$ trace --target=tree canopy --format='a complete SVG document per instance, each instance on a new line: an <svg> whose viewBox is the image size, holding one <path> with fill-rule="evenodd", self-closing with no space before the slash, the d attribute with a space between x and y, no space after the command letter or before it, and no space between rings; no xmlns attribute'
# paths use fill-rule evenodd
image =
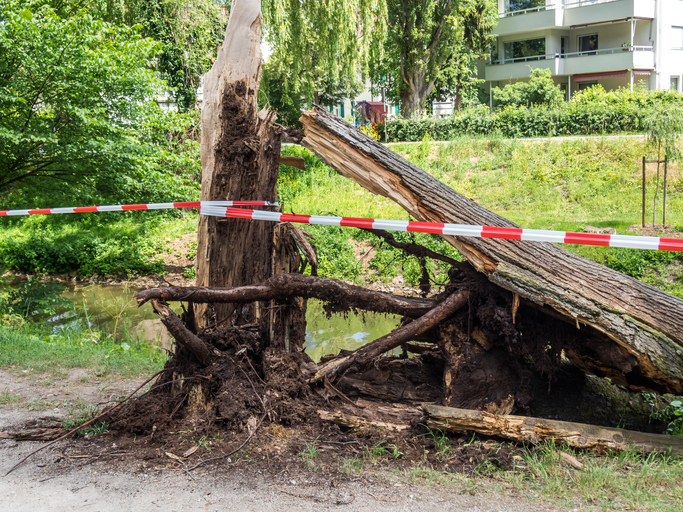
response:
<svg viewBox="0 0 683 512"><path fill-rule="evenodd" d="M278 98L284 107L300 109L303 103L328 103L344 96L352 96L362 88L364 78L368 73L368 62L379 57L383 49L382 43L385 33L385 21L386 3L382 0L337 0L326 2L311 0L263 0L262 5L265 24L264 31L266 39L273 51L267 64L267 74L278 86Z"/></svg>
<svg viewBox="0 0 683 512"><path fill-rule="evenodd" d="M118 197L151 197L162 185L182 195L181 180L175 173L161 169L160 163L170 164L168 148L178 141L168 138L171 133L182 133L188 122L181 116L164 114L153 100L165 91L166 85L156 77L153 70L160 44L141 35L139 28L116 25L99 19L84 8L66 12L44 0L0 0L0 190L4 193L23 183L68 183L71 188L87 188ZM181 173L187 170L188 162L173 158Z"/></svg>
<svg viewBox="0 0 683 512"><path fill-rule="evenodd" d="M443 95L449 92L454 96L458 95L463 80L472 74L472 61L483 56L490 43L490 33L497 19L497 6L490 0L409 0L400 2L387 0L388 23L387 50L382 61L374 61L372 73L373 83L387 88L400 99L403 117L420 117L426 101L438 83Z"/></svg>

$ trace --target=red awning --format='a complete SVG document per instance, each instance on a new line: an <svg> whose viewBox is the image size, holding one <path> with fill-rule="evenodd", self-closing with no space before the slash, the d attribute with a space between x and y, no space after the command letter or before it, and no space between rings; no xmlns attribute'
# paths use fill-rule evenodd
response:
<svg viewBox="0 0 683 512"><path fill-rule="evenodd" d="M647 76L651 75L651 71L649 70L634 70L634 74L637 75L647 75Z"/></svg>
<svg viewBox="0 0 683 512"><path fill-rule="evenodd" d="M592 81L609 78L621 78L626 76L627 70L621 70L619 71L614 71L594 73L580 74L573 75L573 79L577 82Z"/></svg>

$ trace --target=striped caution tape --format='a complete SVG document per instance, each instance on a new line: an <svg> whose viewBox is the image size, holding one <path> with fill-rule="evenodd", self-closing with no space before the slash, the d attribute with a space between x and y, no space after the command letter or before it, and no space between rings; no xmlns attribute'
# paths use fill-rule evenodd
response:
<svg viewBox="0 0 683 512"><path fill-rule="evenodd" d="M278 206L278 202L260 201L195 201L191 202L156 203L119 205L80 207L52 208L19 210L10 210L0 211L0 216L14 216L31 215L54 214L81 213L122 211L145 210L174 209L197 207L203 208L208 206L215 207L258 206Z"/></svg>
<svg viewBox="0 0 683 512"><path fill-rule="evenodd" d="M428 233L447 235L559 243L671 251L683 251L683 239L568 232L487 226L464 225L456 224L342 217L307 215L299 215L225 207L212 205L202 208L202 214L211 216L259 220L361 228Z"/></svg>

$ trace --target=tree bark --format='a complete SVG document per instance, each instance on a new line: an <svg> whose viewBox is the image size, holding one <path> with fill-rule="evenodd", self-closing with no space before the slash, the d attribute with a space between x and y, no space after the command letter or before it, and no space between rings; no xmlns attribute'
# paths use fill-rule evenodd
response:
<svg viewBox="0 0 683 512"><path fill-rule="evenodd" d="M683 300L549 243L466 237L443 236L494 284L510 292L510 300L517 294L524 304L533 306L550 315L566 319L566 329L580 329L586 342L567 351L566 356L582 370L601 376L608 375L617 383L636 389L649 389L680 394L683 390ZM418 220L461 224L518 227L513 223L466 198L383 146L324 110L316 109L303 114L301 119L305 133L302 144L315 153L342 175L353 180L371 192L392 199ZM599 340L605 350L595 350L591 345L592 340Z"/></svg>

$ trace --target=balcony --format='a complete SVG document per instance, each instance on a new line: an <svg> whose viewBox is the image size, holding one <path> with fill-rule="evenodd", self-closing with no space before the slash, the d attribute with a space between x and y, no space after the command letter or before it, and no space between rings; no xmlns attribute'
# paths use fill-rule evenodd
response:
<svg viewBox="0 0 683 512"><path fill-rule="evenodd" d="M562 27L566 28L587 25L615 20L623 20L631 18L654 19L655 13L655 0L568 0L569 3L557 5L553 4L507 12L499 14L499 22L492 34L497 35L512 35L537 30Z"/></svg>
<svg viewBox="0 0 683 512"><path fill-rule="evenodd" d="M655 18L655 0L579 0L581 1L565 4L564 25L568 27L594 24L614 20L618 20L630 18L651 19Z"/></svg>
<svg viewBox="0 0 683 512"><path fill-rule="evenodd" d="M500 18L498 23L492 33L496 35L509 35L531 31L550 28L558 26L555 18L563 13L555 10L555 5L545 5L527 9L512 11L500 14Z"/></svg>
<svg viewBox="0 0 683 512"><path fill-rule="evenodd" d="M625 46L627 47L612 48L562 54L550 54L497 60L486 66L485 77L486 81L498 81L511 79L528 78L531 70L536 68L549 69L553 75L569 75L631 69L654 69L654 48L650 46Z"/></svg>

